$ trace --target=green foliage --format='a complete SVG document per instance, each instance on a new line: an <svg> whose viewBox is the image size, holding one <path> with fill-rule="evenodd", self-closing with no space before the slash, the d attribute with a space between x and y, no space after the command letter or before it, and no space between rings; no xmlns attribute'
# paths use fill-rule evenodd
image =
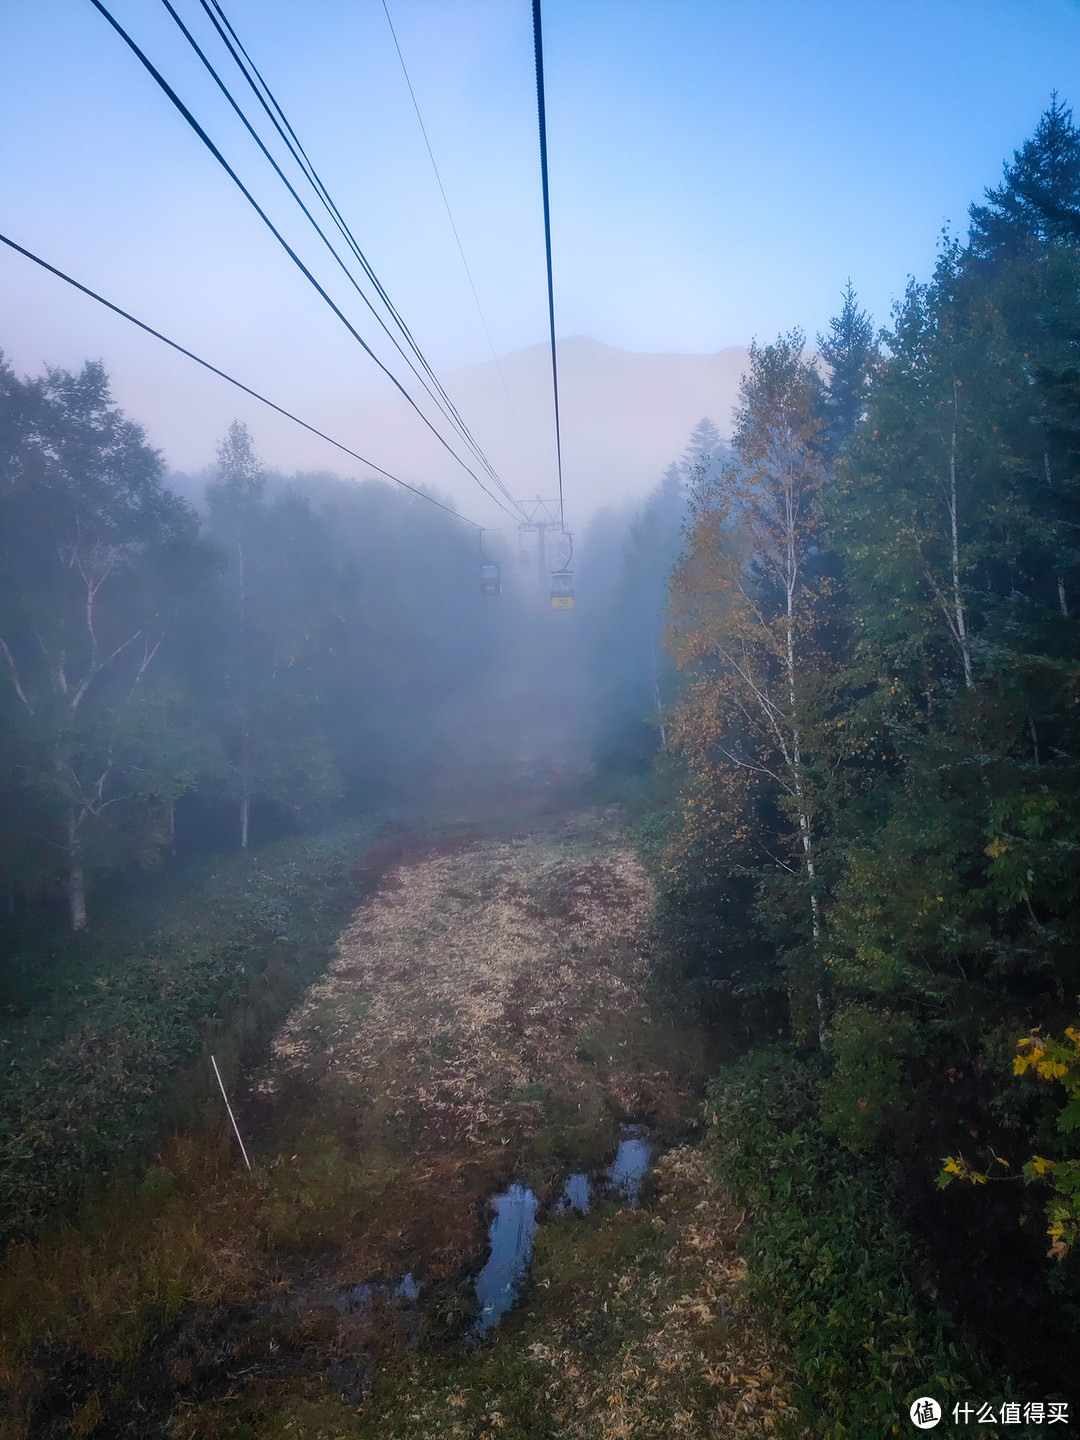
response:
<svg viewBox="0 0 1080 1440"><path fill-rule="evenodd" d="M809 412L799 456L816 464L789 531L791 627L770 666L761 665L741 617L783 616L761 560L761 504L806 409L768 378L801 357L779 345L769 366L753 351L734 445L747 466L756 435L771 435L749 503L740 508L735 480L698 496L672 592L679 661L690 679L671 727L686 764L679 828L666 865L672 936L695 958L709 946L707 969L746 997L748 964L760 988L786 978L789 1038L802 1047L820 1037L825 1069L810 1106L813 1130L855 1153L899 1158L906 1213L928 1238L944 1290L981 1340L1056 1385L1064 1362L1035 1353L1078 1322L1058 1266L1041 1266L1028 1232L1004 1233L1025 1216L1001 1186L974 1222L954 1189L946 1199L930 1184L944 1148L976 1139L977 1161L953 1157L951 1175L1018 1179L1017 1157L1040 1150L1043 1182L1055 1186L1052 1237L1058 1254L1074 1240L1075 1157L1035 1099L1013 1097L994 1037L1066 1021L1064 998L1080 989L1080 411L1080 131L1057 98L973 217L967 241L944 238L933 276L910 285L875 346L851 290L822 347L831 371ZM948 1251L967 1260L966 1295L1025 1285L1042 1296L1029 1331L992 1305L967 1307Z"/></svg>
<svg viewBox="0 0 1080 1440"><path fill-rule="evenodd" d="M830 1056L833 1066L821 1086L820 1114L824 1132L836 1134L852 1151L866 1149L914 1097L910 1078L911 1062L922 1050L916 1021L909 1013L851 1003L835 1016L830 1032Z"/></svg>
<svg viewBox="0 0 1080 1440"><path fill-rule="evenodd" d="M165 839L161 818L191 784L191 757L200 747L186 737L173 679L161 656L188 605L188 595L208 578L209 554L191 508L162 485L162 459L147 443L143 432L114 406L101 364L88 362L77 375L51 369L41 381L20 381L0 359L0 662L0 721L7 734L0 755L0 789L17 801L5 814L6 849L16 849L30 827L37 842L30 853L46 873L60 861L74 929L85 925L85 890L95 871L154 860ZM18 865L24 885L34 875Z"/></svg>
<svg viewBox="0 0 1080 1440"><path fill-rule="evenodd" d="M168 1106L174 1120L198 1114L207 1098L215 1105L212 1076L200 1057L213 1048L227 1068L252 1057L298 993L325 966L343 916L342 897L352 893L347 880L362 837L350 828L316 840L283 840L256 857L225 860L200 883L159 887L149 906L152 923L131 903L49 977L53 988L37 1001L45 1016L34 1027L9 1019L4 1036L6 1063L0 1125L0 1207L7 1235L33 1231L54 1211L102 1181L125 1156L140 1151Z"/></svg>
<svg viewBox="0 0 1080 1440"><path fill-rule="evenodd" d="M176 845L178 823L190 853L218 840L223 809L231 810L230 838L241 848L320 818L342 796L371 807L391 789L424 784L435 746L448 735L452 711L484 672L499 638L476 590L474 536L450 516L378 484L300 475L292 488L265 474L245 426L234 423L222 444L203 516L166 486L161 457L113 402L101 364L21 380L0 360L0 854L9 909L32 910L63 895L74 931L95 922L93 894L111 876L151 867Z"/></svg>
<svg viewBox="0 0 1080 1440"><path fill-rule="evenodd" d="M802 1380L799 1398L808 1433L826 1440L890 1433L913 1399L930 1392L943 1401L991 1390L986 1370L958 1342L949 1318L918 1285L915 1248L892 1214L890 1174L882 1165L837 1148L819 1120L819 1082L812 1067L776 1052L761 1052L754 1060L720 1075L711 1086L705 1113L712 1124L718 1172L751 1218L744 1249L750 1266L747 1282L751 1299L780 1317Z"/></svg>
<svg viewBox="0 0 1080 1440"><path fill-rule="evenodd" d="M1061 1086L1066 1102L1055 1118L1057 1128L1069 1148L1076 1149L1076 1136L1080 1129L1080 1030L1070 1025L1065 1032L1067 1044L1035 1032L1021 1042L1014 1067L1017 1076L1030 1071L1041 1079ZM1080 1237L1080 1157L1070 1156L1054 1160L1035 1155L1024 1167L1024 1178L1030 1182L1046 1181L1054 1192L1046 1208L1052 1256L1061 1260Z"/></svg>

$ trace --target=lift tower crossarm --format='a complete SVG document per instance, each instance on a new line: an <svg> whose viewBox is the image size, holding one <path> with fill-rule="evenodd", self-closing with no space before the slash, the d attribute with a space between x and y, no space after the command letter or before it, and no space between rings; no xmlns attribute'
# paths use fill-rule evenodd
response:
<svg viewBox="0 0 1080 1440"><path fill-rule="evenodd" d="M519 524L519 530L523 532L536 531L538 538L538 591L542 598L545 594L548 578L546 559L546 535L549 530L558 529L561 533L564 529L561 518L562 503L557 499L544 500L539 497L534 501L530 502L525 501L517 502L527 518Z"/></svg>

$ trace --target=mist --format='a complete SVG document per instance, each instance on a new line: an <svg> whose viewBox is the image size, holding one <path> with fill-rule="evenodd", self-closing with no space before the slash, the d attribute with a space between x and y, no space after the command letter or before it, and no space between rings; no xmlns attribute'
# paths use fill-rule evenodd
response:
<svg viewBox="0 0 1080 1440"><path fill-rule="evenodd" d="M250 0L58 0L61 20L15 5L0 48L0 147L9 163L0 256L0 771L0 1440L587 1440L852 1440L944 1426L1029 1437L1077 1420L1080 1326L1080 132L1069 96L1080 11L1066 4L641 5L250 4Z"/></svg>

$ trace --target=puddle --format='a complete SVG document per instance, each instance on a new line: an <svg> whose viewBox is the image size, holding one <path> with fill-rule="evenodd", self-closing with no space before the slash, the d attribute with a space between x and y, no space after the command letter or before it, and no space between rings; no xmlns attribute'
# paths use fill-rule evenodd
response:
<svg viewBox="0 0 1080 1440"><path fill-rule="evenodd" d="M471 1334L474 1339L481 1337L515 1305L531 1256L539 1201L531 1189L516 1184L491 1199L496 1213L489 1230L490 1256L474 1282L480 1311ZM647 1126L621 1125L616 1156L604 1175L596 1180L581 1171L569 1175L554 1211L587 1213L595 1197L606 1192L632 1208L639 1205L641 1185L652 1159L654 1144Z"/></svg>
<svg viewBox="0 0 1080 1440"><path fill-rule="evenodd" d="M421 1286L414 1278L411 1272L408 1272L394 1289L393 1294L394 1298L408 1302L415 1302L419 1297Z"/></svg>
<svg viewBox="0 0 1080 1440"><path fill-rule="evenodd" d="M590 1207L592 1196L592 1186L587 1175L580 1173L570 1174L566 1182L563 1192L555 1208L561 1211L573 1209L586 1214Z"/></svg>
<svg viewBox="0 0 1080 1440"><path fill-rule="evenodd" d="M615 1159L608 1172L608 1183L610 1188L630 1205L636 1207L640 1202L640 1187L649 1167L654 1147L647 1128L639 1125L622 1125L620 1129L620 1141Z"/></svg>
<svg viewBox="0 0 1080 1440"><path fill-rule="evenodd" d="M477 1341L515 1305L531 1259L539 1202L531 1188L514 1183L491 1200L495 1213L489 1229L490 1255L474 1282L480 1310L469 1337ZM598 1195L611 1194L625 1204L636 1207L640 1202L640 1186L650 1164L654 1146L646 1126L622 1125L616 1157L603 1175L595 1178L581 1172L570 1174L554 1210L586 1213ZM377 1298L393 1304L409 1306L417 1302L422 1288L410 1271L397 1282L367 1282L349 1286L319 1297L318 1303L328 1304L343 1315L355 1315L368 1310ZM370 1384L370 1376L355 1367L338 1370L330 1377L342 1391L359 1398ZM309 1303L316 1298L309 1294L301 1297Z"/></svg>
<svg viewBox="0 0 1080 1440"><path fill-rule="evenodd" d="M561 1213L571 1209L587 1214L597 1190L614 1194L616 1198L632 1207L639 1206L641 1184L649 1168L654 1146L647 1127L640 1125L622 1125L619 1132L620 1137L617 1153L611 1165L599 1181L594 1182L584 1173L571 1173L554 1208Z"/></svg>
<svg viewBox="0 0 1080 1440"><path fill-rule="evenodd" d="M499 1321L515 1302L531 1256L538 1201L532 1190L520 1185L511 1185L508 1190L492 1199L496 1213L489 1230L491 1253L476 1280L476 1290L480 1311L472 1333L478 1338Z"/></svg>
<svg viewBox="0 0 1080 1440"><path fill-rule="evenodd" d="M410 1272L395 1284L369 1282L343 1288L326 1296L325 1301L342 1315L353 1315L366 1310L377 1296L391 1302L411 1304L419 1298L421 1287Z"/></svg>

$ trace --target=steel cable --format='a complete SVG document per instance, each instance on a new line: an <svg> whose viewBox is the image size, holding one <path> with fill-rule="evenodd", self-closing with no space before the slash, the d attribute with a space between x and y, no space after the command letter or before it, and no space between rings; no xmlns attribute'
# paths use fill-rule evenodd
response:
<svg viewBox="0 0 1080 1440"><path fill-rule="evenodd" d="M476 473L457 453L424 413L401 383L378 357L270 219L199 122L151 61L100 0L90 0L128 46L224 169L304 276L364 350L375 362L443 447L493 501L507 514L511 513L499 498L491 492Z"/></svg>
<svg viewBox="0 0 1080 1440"><path fill-rule="evenodd" d="M518 503L487 460L420 348L408 326L383 287L270 87L247 51L218 0L200 0L201 5L245 80L351 250L421 366L429 376L464 433L469 435L472 447L496 486L514 506Z"/></svg>
<svg viewBox="0 0 1080 1440"><path fill-rule="evenodd" d="M556 342L549 193L541 12L540 0L532 0L534 44L538 113L546 258L550 340L560 514L560 526L565 529L560 416Z"/></svg>
<svg viewBox="0 0 1080 1440"><path fill-rule="evenodd" d="M498 479L479 447L453 407L444 408L443 401L430 387L390 330L288 178L252 125L214 66L169 0L161 0L166 9L246 129L315 230L351 284L430 398L459 434L494 480Z"/></svg>
<svg viewBox="0 0 1080 1440"><path fill-rule="evenodd" d="M478 530L488 528L479 525L424 491L404 481L248 386L133 315L5 235L0 234L0 242L144 331L247 394L406 490Z"/></svg>

